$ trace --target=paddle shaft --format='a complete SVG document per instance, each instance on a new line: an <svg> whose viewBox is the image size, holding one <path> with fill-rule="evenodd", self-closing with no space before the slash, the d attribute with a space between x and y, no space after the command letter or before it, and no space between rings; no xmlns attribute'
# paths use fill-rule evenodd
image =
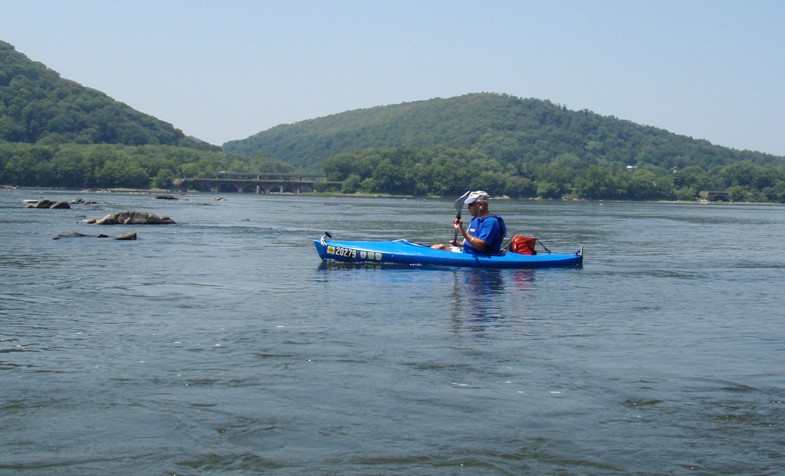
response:
<svg viewBox="0 0 785 476"><path fill-rule="evenodd" d="M459 220L461 219L461 214L464 204L464 202L469 195L471 191L467 191L458 199L454 203L454 207L456 210L456 219ZM456 228L454 235L453 243L457 243L458 230Z"/></svg>
<svg viewBox="0 0 785 476"><path fill-rule="evenodd" d="M453 242L454 243L457 245L457 239L458 233L457 228L454 233L454 237ZM461 219L461 211L459 210L456 215L456 219L459 220Z"/></svg>

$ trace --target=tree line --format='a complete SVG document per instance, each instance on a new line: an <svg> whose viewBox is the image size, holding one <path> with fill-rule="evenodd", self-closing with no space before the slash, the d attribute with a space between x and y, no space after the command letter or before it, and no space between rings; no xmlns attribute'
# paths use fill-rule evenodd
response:
<svg viewBox="0 0 785 476"><path fill-rule="evenodd" d="M23 186L74 188L132 188L136 189L169 188L173 178L216 177L220 171L262 173L291 173L293 169L292 165L262 157L240 157L217 150L203 150L183 147L158 145L132 146L108 144L68 144L46 145L20 143L0 142L0 184Z"/></svg>
<svg viewBox="0 0 785 476"><path fill-rule="evenodd" d="M324 168L327 180L343 182L342 190L345 194L358 192L415 195L456 196L467 189L483 189L495 194L518 198L652 200L696 200L700 191L728 191L731 200L785 203L785 164L760 164L748 160L706 168L695 165L668 168L644 163L638 166L628 166L622 162L584 167L579 157L568 153L557 156L552 162L534 163L521 160L505 164L477 150L439 147L427 150L404 147L379 150L374 149L337 154L327 159Z"/></svg>
<svg viewBox="0 0 785 476"><path fill-rule="evenodd" d="M477 150L440 147L429 149L400 147L387 149L369 149L330 156L323 167L326 180L342 182L341 192L425 196L456 196L468 189L479 189L516 198L652 200L695 200L701 191L728 191L732 200L785 203L785 165L742 161L706 169L696 165L668 168L652 165L626 166L621 161L610 166L594 164L584 168L579 158L570 154L562 154L550 162L540 164L522 161L505 164ZM298 171L291 164L261 156L246 157L213 150L202 150L173 146L130 146L103 144L68 144L46 145L0 142L0 184L25 186L76 188L170 188L173 178L216 177L221 171L256 173L293 173Z"/></svg>

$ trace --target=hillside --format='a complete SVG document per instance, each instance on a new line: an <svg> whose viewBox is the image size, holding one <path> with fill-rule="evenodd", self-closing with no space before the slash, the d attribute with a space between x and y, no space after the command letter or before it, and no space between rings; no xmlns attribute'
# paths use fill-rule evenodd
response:
<svg viewBox="0 0 785 476"><path fill-rule="evenodd" d="M264 154L300 168L324 172L329 180L343 182L343 192L355 192L453 196L467 189L482 189L517 197L651 200L666 199L697 200L701 191L723 191L730 200L785 202L785 158L749 151L739 151L612 117L605 117L586 110L574 111L547 101L480 92L448 99L437 99L352 111L288 125L278 126L248 138L223 144L224 151L243 154Z"/></svg>
<svg viewBox="0 0 785 476"><path fill-rule="evenodd" d="M573 154L585 165L618 162L628 165L643 162L663 167L724 165L741 160L750 160L760 163L777 162L778 158L770 155L715 146L708 142L674 134L662 129L640 125L613 117L601 116L586 110L574 111L547 101L487 93L480 93L445 99L437 99L357 110L272 128L242 140L228 142L222 147L225 151L249 155L257 152L318 172L330 155L365 149L383 149L403 146L424 149L439 147L471 149L503 163L546 163L563 154Z"/></svg>
<svg viewBox="0 0 785 476"><path fill-rule="evenodd" d="M114 100L103 93L62 78L58 73L16 51L13 45L0 41L0 185L79 188L124 187L128 188L169 187L172 178L214 176L220 171L245 172L289 172L292 167L259 156L244 158L225 153L218 147L187 137L171 125Z"/></svg>
<svg viewBox="0 0 785 476"><path fill-rule="evenodd" d="M0 41L0 141L42 144L76 143L83 144L166 145L180 145L205 148L206 144L185 137L183 133L171 125L114 100L103 93L63 78L56 72L16 51L13 45Z"/></svg>

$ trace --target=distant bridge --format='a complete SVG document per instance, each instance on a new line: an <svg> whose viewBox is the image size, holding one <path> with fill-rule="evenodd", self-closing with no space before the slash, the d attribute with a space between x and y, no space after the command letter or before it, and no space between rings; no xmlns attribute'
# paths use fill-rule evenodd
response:
<svg viewBox="0 0 785 476"><path fill-rule="evenodd" d="M174 186L182 190L195 190L210 191L215 193L226 192L254 192L258 194L284 193L288 192L296 194L314 190L317 185L332 188L340 188L342 183L323 180L323 176L319 174L291 173L265 173L261 174L220 172L218 177L210 178L181 178L173 180Z"/></svg>

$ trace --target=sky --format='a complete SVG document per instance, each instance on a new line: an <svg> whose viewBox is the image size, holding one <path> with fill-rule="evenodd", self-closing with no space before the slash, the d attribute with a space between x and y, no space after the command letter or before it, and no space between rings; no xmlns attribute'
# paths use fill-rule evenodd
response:
<svg viewBox="0 0 785 476"><path fill-rule="evenodd" d="M505 93L515 97L545 99L573 110L587 110L734 148L785 156L785 0L149 0L0 0L0 38L34 61L41 62L64 77L100 91L140 111L170 123L185 133L216 145L247 137L271 127L358 109L481 92Z"/></svg>

